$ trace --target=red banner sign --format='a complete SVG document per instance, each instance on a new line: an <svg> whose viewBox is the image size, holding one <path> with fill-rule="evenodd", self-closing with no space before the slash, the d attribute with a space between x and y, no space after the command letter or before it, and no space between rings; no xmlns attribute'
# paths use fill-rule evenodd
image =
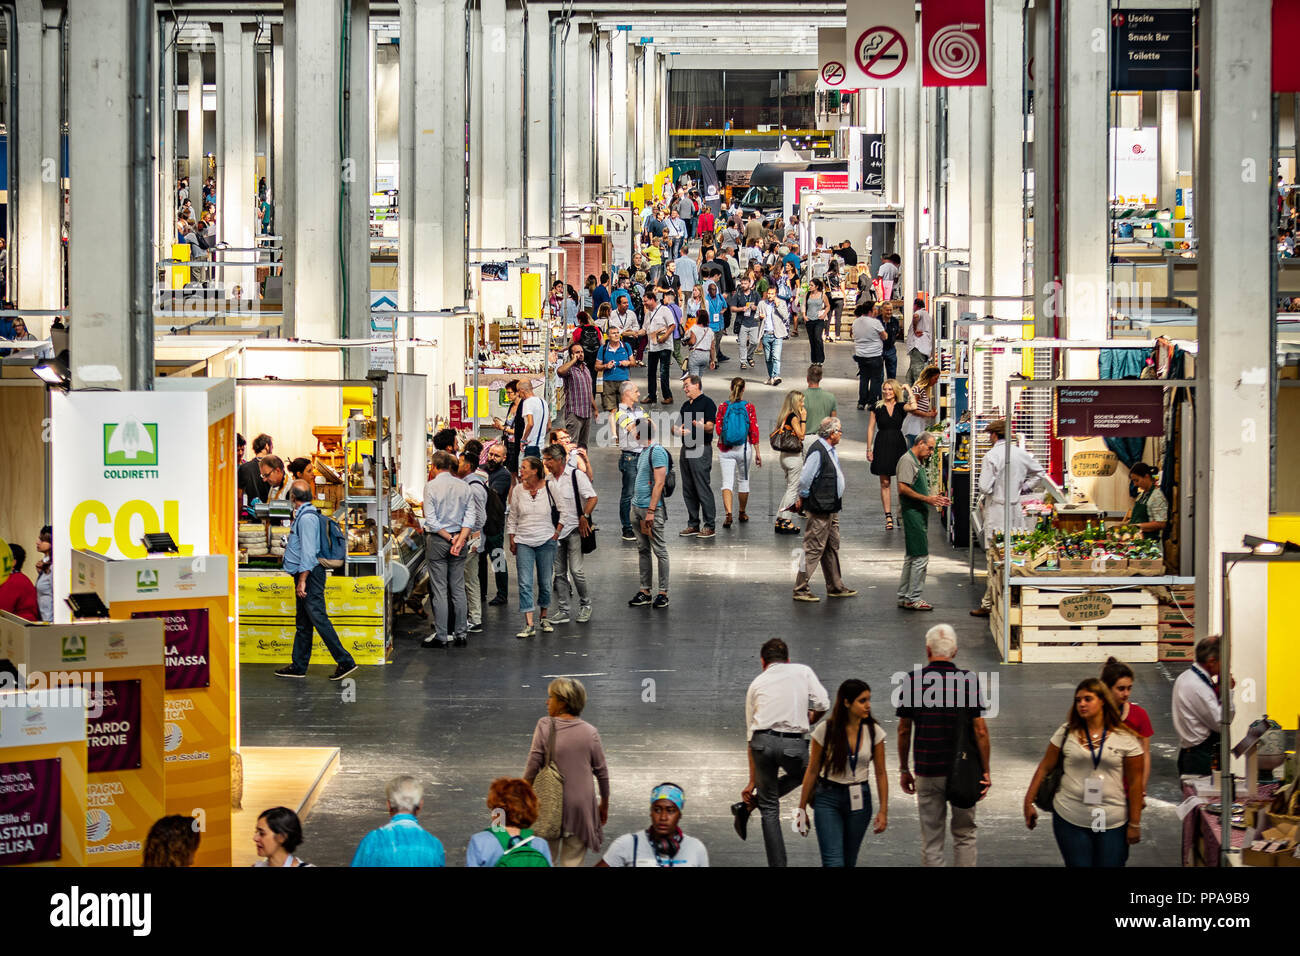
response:
<svg viewBox="0 0 1300 956"><path fill-rule="evenodd" d="M1300 92L1300 57L1295 56L1295 25L1300 22L1300 0L1272 0L1272 90L1276 93L1287 93Z"/></svg>
<svg viewBox="0 0 1300 956"><path fill-rule="evenodd" d="M927 87L968 86L987 86L986 51L986 19L985 0L925 0L921 13L923 85Z"/></svg>

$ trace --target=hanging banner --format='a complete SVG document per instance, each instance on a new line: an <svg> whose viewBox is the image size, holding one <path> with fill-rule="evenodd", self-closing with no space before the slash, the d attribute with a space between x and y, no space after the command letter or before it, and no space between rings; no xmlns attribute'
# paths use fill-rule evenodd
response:
<svg viewBox="0 0 1300 956"><path fill-rule="evenodd" d="M818 39L819 73L817 83L817 91L842 90L853 90L846 65L846 42L844 29L826 28L818 28Z"/></svg>
<svg viewBox="0 0 1300 956"><path fill-rule="evenodd" d="M1113 175L1110 193L1112 202L1148 205L1156 203L1158 195L1158 130L1155 126L1136 129L1116 127L1110 129L1110 151Z"/></svg>
<svg viewBox="0 0 1300 956"><path fill-rule="evenodd" d="M913 0L847 0L847 18L845 54L846 82L850 88L914 87L917 80L916 29L915 6Z"/></svg>
<svg viewBox="0 0 1300 956"><path fill-rule="evenodd" d="M1295 24L1300 23L1300 0L1272 0L1272 90L1276 93L1289 93L1300 92L1300 58L1295 53L1294 30Z"/></svg>
<svg viewBox="0 0 1300 956"><path fill-rule="evenodd" d="M169 532L183 555L203 554L209 547L209 504L206 496L192 491L208 488L207 399L203 393L149 392L52 392L52 503L56 567L71 568L71 549L84 549L115 558L144 558L146 553L140 539L145 532ZM55 620L66 624L71 616L64 600L70 591L68 574L55 574Z"/></svg>
<svg viewBox="0 0 1300 956"><path fill-rule="evenodd" d="M718 176L713 160L702 153L699 158L701 169L701 189L704 202L716 218L721 215L721 200Z"/></svg>
<svg viewBox="0 0 1300 956"><path fill-rule="evenodd" d="M927 87L968 86L987 86L986 49L986 13L985 0L925 0L922 9L921 26L923 62L923 85Z"/></svg>

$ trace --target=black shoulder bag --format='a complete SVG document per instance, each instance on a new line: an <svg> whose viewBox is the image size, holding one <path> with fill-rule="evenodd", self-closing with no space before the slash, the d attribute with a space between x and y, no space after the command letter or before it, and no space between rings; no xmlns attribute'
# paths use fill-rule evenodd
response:
<svg viewBox="0 0 1300 956"><path fill-rule="evenodd" d="M946 798L954 807L965 809L973 808L979 800L982 787L983 765L973 731L973 718L959 712L954 735L954 751L946 786Z"/></svg>
<svg viewBox="0 0 1300 956"><path fill-rule="evenodd" d="M1055 767L1047 772L1040 784L1034 799L1034 804L1041 812L1054 813L1053 801L1060 787L1064 771L1064 749L1069 739L1071 731L1067 724Z"/></svg>
<svg viewBox="0 0 1300 956"><path fill-rule="evenodd" d="M575 508L579 518L578 532L581 538L581 551L584 555L589 554L596 550L597 544L595 531L588 521L588 530L586 534L581 533L581 519L583 515L583 500L580 494L576 467L571 474L574 494Z"/></svg>

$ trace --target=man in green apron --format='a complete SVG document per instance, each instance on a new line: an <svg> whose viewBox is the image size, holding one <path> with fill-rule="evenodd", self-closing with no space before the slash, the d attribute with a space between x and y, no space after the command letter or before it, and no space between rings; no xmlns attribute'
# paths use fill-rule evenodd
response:
<svg viewBox="0 0 1300 956"><path fill-rule="evenodd" d="M931 611L934 607L920 597L925 581L928 562L928 512L930 507L944 507L950 503L946 496L930 493L929 478L925 464L933 453L936 445L935 435L930 432L922 432L914 437L912 448L899 462L896 473L902 506L902 521L905 544L905 556L898 593L898 605L911 610Z"/></svg>

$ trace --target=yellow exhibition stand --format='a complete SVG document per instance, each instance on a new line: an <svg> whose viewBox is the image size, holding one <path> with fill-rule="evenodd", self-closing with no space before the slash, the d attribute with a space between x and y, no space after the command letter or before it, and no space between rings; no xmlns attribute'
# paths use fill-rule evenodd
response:
<svg viewBox="0 0 1300 956"><path fill-rule="evenodd" d="M89 621L66 625L31 623L8 614L0 614L0 657L8 657L18 667L29 690L79 685L86 692L87 808L85 820L86 864L93 866L138 866L150 826L164 814L163 716L164 712L164 634L161 620Z"/></svg>
<svg viewBox="0 0 1300 956"><path fill-rule="evenodd" d="M80 687L50 692L0 691L0 866L49 866L78 867L86 865L87 756L85 695Z"/></svg>
<svg viewBox="0 0 1300 956"><path fill-rule="evenodd" d="M229 560L223 555L164 557L116 561L91 552L76 551L71 558L74 586L97 592L115 618L162 618L165 640L164 740L165 813L192 816L199 822L203 834L195 863L202 866L230 866L231 857L231 810L230 787L231 743L231 697L230 674L233 640L228 578Z"/></svg>
<svg viewBox="0 0 1300 956"><path fill-rule="evenodd" d="M1296 715L1300 713L1300 629L1296 623L1300 618L1300 565L1285 563L1269 564L1267 595L1268 611L1266 703L1266 712L1285 727L1291 727ZM1300 541L1300 515L1276 515L1269 520L1269 539L1277 541Z"/></svg>
<svg viewBox="0 0 1300 956"><path fill-rule="evenodd" d="M286 664L291 661L296 622L296 605L293 576L285 573L262 574L243 572L238 576L239 626L239 657L242 662ZM332 575L326 579L325 600L328 614L342 643L359 665L385 664L384 606L385 588L383 579L375 576L347 577ZM313 660L331 659L319 635L313 633Z"/></svg>

